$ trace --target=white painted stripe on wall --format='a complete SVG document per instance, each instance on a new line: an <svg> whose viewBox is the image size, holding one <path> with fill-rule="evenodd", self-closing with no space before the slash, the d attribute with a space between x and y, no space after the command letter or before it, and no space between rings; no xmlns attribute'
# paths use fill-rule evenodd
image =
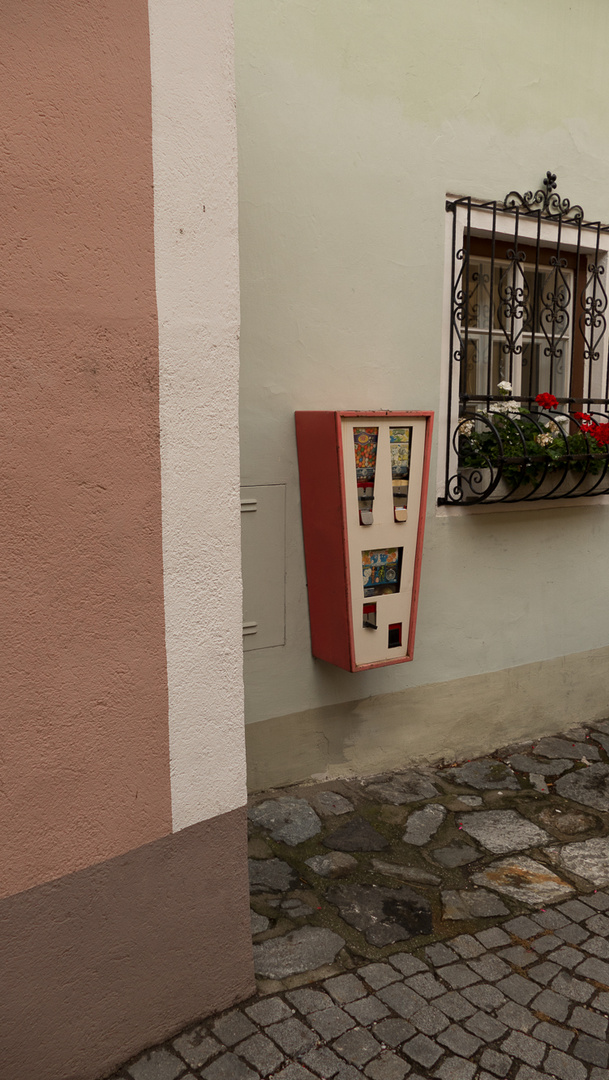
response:
<svg viewBox="0 0 609 1080"><path fill-rule="evenodd" d="M244 805L246 799L242 669L238 430L238 329L239 323L236 147L232 9L231 0L149 0L151 39L153 157L155 197L155 246L160 352L160 403L165 597L173 831Z"/></svg>

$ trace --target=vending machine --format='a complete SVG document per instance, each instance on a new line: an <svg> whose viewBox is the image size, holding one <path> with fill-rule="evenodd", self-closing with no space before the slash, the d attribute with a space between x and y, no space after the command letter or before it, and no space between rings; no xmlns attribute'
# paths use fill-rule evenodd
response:
<svg viewBox="0 0 609 1080"><path fill-rule="evenodd" d="M413 656L433 420L433 412L386 412L320 411L295 413L312 647L314 656L352 672L413 660Z"/></svg>

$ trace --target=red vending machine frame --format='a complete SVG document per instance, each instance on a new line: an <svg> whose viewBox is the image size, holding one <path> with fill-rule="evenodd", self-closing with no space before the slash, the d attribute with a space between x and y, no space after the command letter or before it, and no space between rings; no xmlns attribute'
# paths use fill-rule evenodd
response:
<svg viewBox="0 0 609 1080"><path fill-rule="evenodd" d="M295 414L312 651L315 657L352 672L409 661L413 659L430 460L433 412L411 411L302 411ZM353 512L353 497L347 498L345 475L345 453L353 454L353 446L345 447L343 437L344 421L353 419L373 422L378 418L407 422L416 419L417 429L424 423L423 443L417 458L418 509L412 575L407 575L407 588L402 595L403 625L408 628L402 644L402 623L389 623L390 639L393 631L393 643L400 646L402 654L368 662L357 662L354 613L360 618L363 610L364 626L374 631L371 620L377 604L367 602L363 587L353 584L361 575L361 567L350 566L355 548L370 546L361 515ZM374 554L362 550L361 555Z"/></svg>

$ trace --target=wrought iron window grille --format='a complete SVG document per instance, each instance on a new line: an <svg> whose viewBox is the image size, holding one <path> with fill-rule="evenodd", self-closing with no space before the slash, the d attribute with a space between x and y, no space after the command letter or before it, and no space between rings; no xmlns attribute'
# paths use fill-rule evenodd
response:
<svg viewBox="0 0 609 1080"><path fill-rule="evenodd" d="M453 216L448 421L442 504L529 502L609 494L609 381L606 274L609 255L609 225L585 220L583 209L556 193L556 175L548 172L537 192L509 192L503 201L483 202L467 197L448 200L445 209Z"/></svg>

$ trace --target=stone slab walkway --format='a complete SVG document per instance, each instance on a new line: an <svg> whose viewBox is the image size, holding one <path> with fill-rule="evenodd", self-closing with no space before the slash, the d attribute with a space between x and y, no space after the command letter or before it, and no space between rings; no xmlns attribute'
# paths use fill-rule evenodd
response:
<svg viewBox="0 0 609 1080"><path fill-rule="evenodd" d="M609 720L524 746L511 746L481 760L268 792L251 800L249 855L254 953L259 993L254 999L202 1023L123 1066L111 1080L320 1080L545 1080L609 1080Z"/></svg>

